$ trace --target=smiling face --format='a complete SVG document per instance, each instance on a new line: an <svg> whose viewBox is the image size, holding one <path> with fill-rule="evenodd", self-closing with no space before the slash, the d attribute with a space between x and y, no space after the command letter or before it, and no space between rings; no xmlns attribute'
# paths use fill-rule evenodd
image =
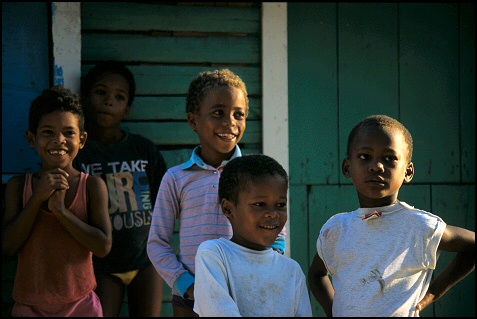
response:
<svg viewBox="0 0 477 319"><path fill-rule="evenodd" d="M224 213L230 221L233 229L233 235L231 241L248 248L256 250L264 250L275 242L278 235L285 225L287 218L287 192L288 186L287 182L283 176L277 174L260 176L257 180L247 182L240 187L237 204L225 198L222 199L222 205Z"/></svg>
<svg viewBox="0 0 477 319"><path fill-rule="evenodd" d="M404 136L401 130L395 127L370 126L361 128L350 145L348 158L344 159L342 167L343 173L347 178L352 178L353 183L357 191L361 207L377 207L391 205L397 201L398 193L400 188L404 182L410 182L414 174L414 167L412 162L408 162L408 155L409 149Z"/></svg>
<svg viewBox="0 0 477 319"><path fill-rule="evenodd" d="M221 164L223 160L228 160L232 156L235 147L242 137L246 128L247 104L243 92L237 88L226 86L218 86L213 88L205 95L200 103L200 112L188 112L188 123L197 133L199 137L201 145L201 156L204 161L210 165L217 167Z"/></svg>
<svg viewBox="0 0 477 319"><path fill-rule="evenodd" d="M86 132L82 133L80 132L78 115L65 111L54 111L54 112L46 114L41 117L37 131L34 133L29 130L27 132L27 138L31 146L33 146L37 149L38 153L42 159L42 165L44 169L58 168L68 169L72 166L72 162L78 153L79 149L83 148L87 136Z"/></svg>
<svg viewBox="0 0 477 319"><path fill-rule="evenodd" d="M89 126L95 130L106 129L115 130L119 130L122 119L129 114L131 105L128 105L129 97L129 85L125 78L122 75L108 72L99 78L92 86L89 92L88 101L86 104L85 110L87 118L87 124L90 120Z"/></svg>

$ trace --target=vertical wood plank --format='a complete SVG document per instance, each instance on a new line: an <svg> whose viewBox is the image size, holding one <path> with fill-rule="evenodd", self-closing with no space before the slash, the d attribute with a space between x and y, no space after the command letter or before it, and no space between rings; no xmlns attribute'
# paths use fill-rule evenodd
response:
<svg viewBox="0 0 477 319"><path fill-rule="evenodd" d="M401 119L413 135L415 151L414 162L420 169L420 174L415 177L415 182L460 182L459 117L458 38L457 4L439 3L431 4L403 3L399 6L400 38L400 84Z"/></svg>
<svg viewBox="0 0 477 319"><path fill-rule="evenodd" d="M336 3L288 3L288 37L289 101L290 179L292 184L337 183L340 170L338 166L338 137L337 124L338 120L337 105L337 76L336 63L337 59L336 44Z"/></svg>

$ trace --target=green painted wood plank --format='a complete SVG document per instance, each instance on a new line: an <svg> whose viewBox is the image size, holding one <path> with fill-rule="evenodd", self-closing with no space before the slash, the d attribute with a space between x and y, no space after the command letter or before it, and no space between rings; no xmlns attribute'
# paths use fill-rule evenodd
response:
<svg viewBox="0 0 477 319"><path fill-rule="evenodd" d="M255 37L222 37L216 36L194 37L173 37L136 34L94 34L82 33L82 60L100 60L109 59L131 61L173 63L226 63L249 64L261 64L260 38Z"/></svg>
<svg viewBox="0 0 477 319"><path fill-rule="evenodd" d="M148 31L217 32L250 33L259 34L261 30L261 7L239 8L233 7L166 5L159 3L109 2L81 2L82 29L86 30L131 31Z"/></svg>
<svg viewBox="0 0 477 319"><path fill-rule="evenodd" d="M123 129L146 136L156 144L161 145L199 145L199 139L197 135L190 127L187 122L122 122ZM261 143L261 121L247 121L247 127L244 135L241 141L244 144L252 144Z"/></svg>
<svg viewBox="0 0 477 319"><path fill-rule="evenodd" d="M133 65L125 63L135 77L137 90L135 95L186 95L191 81L201 72L227 68L242 78L246 85L249 96L261 97L261 71L260 66L242 66L224 65L212 67L179 65ZM82 67L82 75L85 76L90 69L95 65L91 63L83 62ZM104 60L114 59L109 53L105 52ZM159 58L156 62L160 62Z"/></svg>
<svg viewBox="0 0 477 319"><path fill-rule="evenodd" d="M338 141L337 123L338 119L337 82L336 76L337 68L336 35L336 3L301 3L289 2L288 7L288 42L289 128L290 184L295 185L300 184L337 183L339 174Z"/></svg>
<svg viewBox="0 0 477 319"><path fill-rule="evenodd" d="M405 202L410 205L420 209L426 210L426 211L430 212L431 208L431 187L428 185L413 185L412 180L410 184L403 184L399 192L398 199ZM417 174L420 172L416 172Z"/></svg>
<svg viewBox="0 0 477 319"><path fill-rule="evenodd" d="M185 97L156 96L137 96L134 101L130 113L126 118L126 120L183 120L187 118L186 109L185 111L186 99ZM251 97L249 100L249 111L248 120L261 120L261 99Z"/></svg>
<svg viewBox="0 0 477 319"><path fill-rule="evenodd" d="M476 86L475 79L475 3L460 3L459 8L460 24L459 28L460 32L459 40L460 82L460 123L461 150L462 166L462 182L475 183L476 169L475 144L475 90Z"/></svg>
<svg viewBox="0 0 477 319"><path fill-rule="evenodd" d="M462 227L475 231L475 185L437 185L432 187L432 212L442 218L447 224L455 226ZM475 317L475 271L473 273L453 287L442 298L435 302L435 314L439 317ZM455 254L454 253L442 252L438 260L434 276L438 275L451 261Z"/></svg>
<svg viewBox="0 0 477 319"><path fill-rule="evenodd" d="M299 264L306 275L311 262L309 258L310 245L313 246L309 239L308 220L308 210L309 212L306 186L295 186L291 185L289 188L289 228L287 232L290 236L290 256L299 263Z"/></svg>
<svg viewBox="0 0 477 319"><path fill-rule="evenodd" d="M368 115L377 114L385 114L398 118L399 93L398 89L398 33L397 4L385 3L338 3L339 54L339 135L340 163L346 155L347 139L350 131L357 123ZM340 174L340 183L350 184L351 180Z"/></svg>
<svg viewBox="0 0 477 319"><path fill-rule="evenodd" d="M413 135L414 143L414 161L416 168L420 168L420 174L415 176L414 182L430 182L435 183L460 182L459 115L459 100L458 19L457 4L443 3L422 4L410 3L400 3L399 8L400 36L400 88L401 120L407 127Z"/></svg>

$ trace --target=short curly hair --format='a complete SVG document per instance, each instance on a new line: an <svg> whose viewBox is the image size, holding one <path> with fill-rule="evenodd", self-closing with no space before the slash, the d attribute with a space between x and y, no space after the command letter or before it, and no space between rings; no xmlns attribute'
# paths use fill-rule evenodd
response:
<svg viewBox="0 0 477 319"><path fill-rule="evenodd" d="M408 150L407 161L410 162L412 161L413 149L413 139L411 134L405 126L400 122L390 116L378 114L379 115L372 115L367 117L358 123L351 131L348 138L347 147L347 153L346 155L348 159L350 155L351 146L360 130L367 127L382 127L395 128L401 131L408 146Z"/></svg>
<svg viewBox="0 0 477 319"><path fill-rule="evenodd" d="M200 104L207 93L212 89L219 86L226 86L240 89L243 93L245 99L247 111L248 113L249 105L248 95L245 83L241 78L228 69L221 69L223 70L208 71L202 72L190 83L186 99L186 113L200 113Z"/></svg>
<svg viewBox="0 0 477 319"><path fill-rule="evenodd" d="M41 118L46 115L57 111L70 112L74 114L78 117L79 128L82 134L84 131L84 116L80 101L79 96L63 86L56 85L48 89L43 90L41 95L34 99L29 110L29 130L36 135Z"/></svg>
<svg viewBox="0 0 477 319"><path fill-rule="evenodd" d="M271 176L279 176L283 178L288 188L289 179L287 173L281 164L271 157L261 154L248 154L234 158L225 165L220 177L219 182L218 193L220 201L225 198L233 203L238 204L239 194L242 190L246 189L248 184L251 183L263 180L263 178Z"/></svg>

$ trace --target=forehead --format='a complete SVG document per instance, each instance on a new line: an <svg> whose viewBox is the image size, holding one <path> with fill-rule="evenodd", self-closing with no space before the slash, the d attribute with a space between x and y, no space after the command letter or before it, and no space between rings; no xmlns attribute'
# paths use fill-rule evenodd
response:
<svg viewBox="0 0 477 319"><path fill-rule="evenodd" d="M58 110L60 111L56 111L49 113L45 114L41 117L39 122L39 126L75 126L79 127L79 115L68 111L64 111Z"/></svg>
<svg viewBox="0 0 477 319"><path fill-rule="evenodd" d="M239 88L222 85L213 88L204 94L202 101L203 104L221 105L229 105L231 104L245 107L245 98L243 92Z"/></svg>
<svg viewBox="0 0 477 319"><path fill-rule="evenodd" d="M400 129L396 127L384 126L367 126L361 128L357 133L352 143L351 147L359 147L363 144L380 144L391 145L396 148L401 146L404 148L408 147L403 133Z"/></svg>
<svg viewBox="0 0 477 319"><path fill-rule="evenodd" d="M123 75L115 73L110 72L106 72L106 73L101 74L95 81L93 86L103 85L110 86L117 86L127 90L129 86L129 85L126 79Z"/></svg>

